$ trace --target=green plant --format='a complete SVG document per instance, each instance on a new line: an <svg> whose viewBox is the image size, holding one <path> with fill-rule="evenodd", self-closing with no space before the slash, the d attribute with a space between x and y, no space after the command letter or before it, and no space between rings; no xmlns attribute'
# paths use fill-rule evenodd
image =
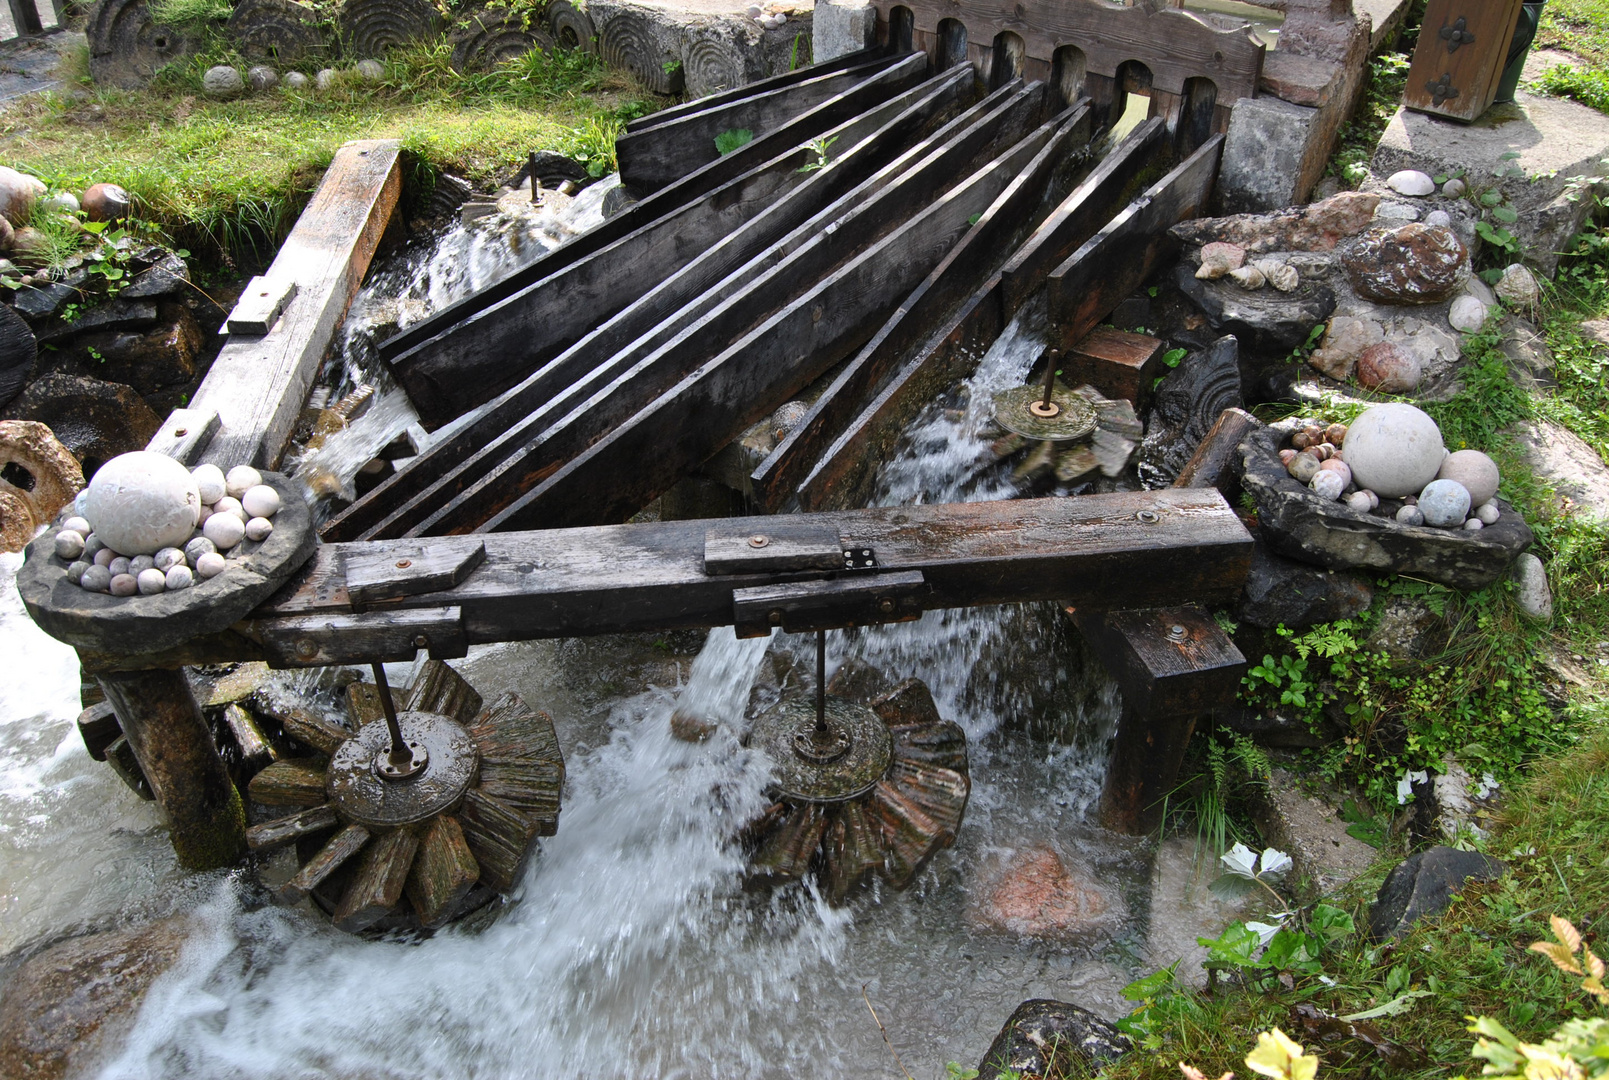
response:
<svg viewBox="0 0 1609 1080"><path fill-rule="evenodd" d="M1303 361L1316 349L1323 338L1327 328L1327 322L1321 321L1309 331L1304 343L1293 349L1286 362L1295 364Z"/></svg>
<svg viewBox="0 0 1609 1080"><path fill-rule="evenodd" d="M1603 1017L1573 1018L1565 1021L1542 1043L1524 1043L1492 1016L1471 1017L1470 1032L1481 1036L1470 1054L1487 1062L1481 1075L1506 1080L1541 1080L1547 1078L1570 1080L1609 1076L1609 1020ZM1605 963L1584 943L1580 933L1571 922L1553 914L1549 923L1556 940L1532 942L1529 950L1545 954L1561 972L1583 977L1581 988L1601 1004L1609 1005L1609 991L1604 987Z"/></svg>
<svg viewBox="0 0 1609 1080"><path fill-rule="evenodd" d="M791 49L789 70L793 71L809 66L813 63L811 41L803 33L795 36Z"/></svg>
<svg viewBox="0 0 1609 1080"><path fill-rule="evenodd" d="M1597 68L1556 65L1544 71L1541 77L1530 84L1531 88L1549 95L1574 99L1602 112L1609 113L1609 73Z"/></svg>
<svg viewBox="0 0 1609 1080"><path fill-rule="evenodd" d="M814 154L814 158L797 171L806 173L826 168L830 164L829 157L830 146L835 142L837 137L822 137L811 140L807 145L808 150Z"/></svg>
<svg viewBox="0 0 1609 1080"><path fill-rule="evenodd" d="M718 153L723 156L751 142L754 136L753 131L749 129L732 129L719 133L713 140Z"/></svg>
<svg viewBox="0 0 1609 1080"><path fill-rule="evenodd" d="M1266 683L1279 694L1278 703L1306 708L1309 703L1309 695L1314 689L1313 683L1307 679L1307 659L1284 654L1276 659L1272 654L1265 654L1262 663L1250 668L1242 682L1258 691L1263 691L1262 683Z"/></svg>
<svg viewBox="0 0 1609 1080"><path fill-rule="evenodd" d="M1361 101L1351 120L1342 128L1336 149L1327 166L1327 173L1355 189L1367 176L1369 163L1384 131L1401 100L1406 84L1409 62L1409 51L1388 51L1374 57L1368 65Z"/></svg>

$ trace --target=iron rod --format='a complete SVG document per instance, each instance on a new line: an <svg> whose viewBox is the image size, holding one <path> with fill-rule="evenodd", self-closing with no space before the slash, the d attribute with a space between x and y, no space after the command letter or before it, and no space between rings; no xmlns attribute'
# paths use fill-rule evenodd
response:
<svg viewBox="0 0 1609 1080"><path fill-rule="evenodd" d="M825 630L817 630L816 701L816 734L823 737L828 731L825 714L826 700L825 653Z"/></svg>
<svg viewBox="0 0 1609 1080"><path fill-rule="evenodd" d="M393 763L400 764L410 761L412 755L405 743L400 728L390 688L385 675L382 664L374 662L371 666L391 740L390 758Z"/></svg>
<svg viewBox="0 0 1609 1080"><path fill-rule="evenodd" d="M1043 385L1042 406L1050 406L1056 373L1061 351L1053 348L1047 352L1047 369Z"/></svg>

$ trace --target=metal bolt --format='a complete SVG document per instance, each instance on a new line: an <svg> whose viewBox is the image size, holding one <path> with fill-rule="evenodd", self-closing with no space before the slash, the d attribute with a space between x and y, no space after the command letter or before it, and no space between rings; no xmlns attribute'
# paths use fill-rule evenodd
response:
<svg viewBox="0 0 1609 1080"><path fill-rule="evenodd" d="M304 638L298 640L295 646L295 651L298 657L305 659L310 659L314 657L318 654L318 646L312 639Z"/></svg>
<svg viewBox="0 0 1609 1080"><path fill-rule="evenodd" d="M1183 641L1186 635L1186 629L1183 625L1175 624L1169 628L1168 637L1175 641Z"/></svg>
<svg viewBox="0 0 1609 1080"><path fill-rule="evenodd" d="M1157 512L1150 510L1141 510L1136 513L1136 519L1145 524L1154 524L1160 521L1160 516Z"/></svg>
<svg viewBox="0 0 1609 1080"><path fill-rule="evenodd" d="M878 605L879 611L885 614L892 614L896 609L896 603L894 598L886 597L879 600Z"/></svg>
<svg viewBox="0 0 1609 1080"><path fill-rule="evenodd" d="M756 549L767 547L770 541L768 536L761 534L750 536L747 542L749 546Z"/></svg>
<svg viewBox="0 0 1609 1080"><path fill-rule="evenodd" d="M183 437L188 434L188 430L185 428L179 428L173 432L174 437Z"/></svg>
<svg viewBox="0 0 1609 1080"><path fill-rule="evenodd" d="M398 561L395 566L400 569L405 569L411 566L411 560L405 559Z"/></svg>
<svg viewBox="0 0 1609 1080"><path fill-rule="evenodd" d="M783 612L779 609L768 611L768 623L773 626L780 626L783 618Z"/></svg>
<svg viewBox="0 0 1609 1080"><path fill-rule="evenodd" d="M429 639L424 635L419 635L414 638L413 643L416 648L427 648L429 645Z"/></svg>

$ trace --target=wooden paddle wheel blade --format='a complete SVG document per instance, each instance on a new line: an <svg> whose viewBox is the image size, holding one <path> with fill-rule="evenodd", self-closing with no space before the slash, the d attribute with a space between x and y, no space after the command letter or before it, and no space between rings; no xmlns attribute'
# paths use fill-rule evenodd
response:
<svg viewBox="0 0 1609 1080"><path fill-rule="evenodd" d="M254 852L269 851L293 842L305 836L336 827L339 823L333 803L325 803L290 815L253 826L246 831L247 846Z"/></svg>
<svg viewBox="0 0 1609 1080"><path fill-rule="evenodd" d="M434 713L446 716L467 727L483 708L483 698L467 680L448 664L436 659L427 659L410 687L402 705L403 710Z"/></svg>
<svg viewBox="0 0 1609 1080"><path fill-rule="evenodd" d="M540 823L516 810L500 800L472 788L465 797L460 817L461 826L470 851L480 868L480 880L500 892L508 893L513 890L532 844L539 835Z"/></svg>
<svg viewBox="0 0 1609 1080"><path fill-rule="evenodd" d="M368 928L390 913L400 902L419 843L418 833L411 826L384 833L365 849L356 874L331 917L338 929L354 933Z"/></svg>
<svg viewBox="0 0 1609 1080"><path fill-rule="evenodd" d="M287 882L275 892L276 899L280 904L293 905L307 898L326 878L360 850L370 840L371 832L362 826L350 825L337 834Z"/></svg>
<svg viewBox="0 0 1609 1080"><path fill-rule="evenodd" d="M317 806L326 800L326 769L322 763L303 759L275 762L255 775L248 784L248 794L253 801L266 806L303 808Z"/></svg>
<svg viewBox="0 0 1609 1080"><path fill-rule="evenodd" d="M823 852L828 896L831 904L842 904L851 892L864 881L869 874L882 868L885 858L880 828L866 813L862 804L852 801L836 808L826 832Z"/></svg>
<svg viewBox="0 0 1609 1080"><path fill-rule="evenodd" d="M932 836L936 846L948 846L953 842L962 820L970 792L970 778L964 773L919 762L899 760L898 749L886 779L888 785L902 794L909 805L918 808L932 825Z"/></svg>
<svg viewBox="0 0 1609 1080"><path fill-rule="evenodd" d="M405 886L405 892L421 924L428 928L438 927L449 920L480 878L480 868L473 855L458 819L452 816L443 816L434 820L426 827Z"/></svg>
<svg viewBox="0 0 1609 1080"><path fill-rule="evenodd" d="M316 715L303 708L276 700L270 695L259 692L251 698L251 706L254 711L280 725L287 736L307 746L319 754L328 756L352 736L352 732L337 724Z"/></svg>
<svg viewBox="0 0 1609 1080"><path fill-rule="evenodd" d="M941 846L934 839L940 832L940 826L887 781L883 779L875 786L865 807L866 817L877 826L882 836L885 856L880 875L894 888L902 890L908 886L927 859Z"/></svg>
<svg viewBox="0 0 1609 1080"><path fill-rule="evenodd" d="M809 873L816 858L827 824L829 807L822 804L802 804L790 808L780 827L765 839L750 864L750 884L759 886L780 884L801 880Z"/></svg>
<svg viewBox="0 0 1609 1080"><path fill-rule="evenodd" d="M556 832L563 778L563 767L550 763L503 763L483 762L479 790L518 811L536 819L539 825L539 835L548 836Z"/></svg>

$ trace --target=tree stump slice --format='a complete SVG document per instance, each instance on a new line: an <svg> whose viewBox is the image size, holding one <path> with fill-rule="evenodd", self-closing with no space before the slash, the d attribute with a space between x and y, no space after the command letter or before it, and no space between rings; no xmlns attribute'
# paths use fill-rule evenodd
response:
<svg viewBox="0 0 1609 1080"><path fill-rule="evenodd" d="M503 63L520 58L535 49L551 52L557 47L554 39L543 25L532 20L528 13L507 13L500 16L490 12L481 12L454 29L448 38L452 46L451 66L459 73L489 71Z"/></svg>
<svg viewBox="0 0 1609 1080"><path fill-rule="evenodd" d="M62 642L93 652L132 656L173 648L196 637L225 630L265 600L311 557L318 543L310 509L286 476L265 472L262 479L281 494L282 507L274 519L274 531L260 544L247 542L245 553L230 559L226 572L181 591L123 598L86 590L66 579L67 561L54 555L54 534L48 530L27 546L26 560L17 573L17 588L33 621Z"/></svg>
<svg viewBox="0 0 1609 1080"><path fill-rule="evenodd" d="M352 56L360 58L381 58L392 48L431 38L440 33L442 20L436 8L425 0L347 0L341 7L338 18L342 36Z"/></svg>
<svg viewBox="0 0 1609 1080"><path fill-rule="evenodd" d="M672 95L682 92L685 82L681 58L671 43L646 13L634 8L621 7L603 24L599 39L599 51L606 65L614 69L627 72L647 89L657 94Z"/></svg>
<svg viewBox="0 0 1609 1080"><path fill-rule="evenodd" d="M90 70L93 80L100 85L132 90L144 88L161 68L188 55L192 46L176 28L155 23L144 0L100 0L87 19L86 34L90 47Z"/></svg>
<svg viewBox="0 0 1609 1080"><path fill-rule="evenodd" d="M549 31L558 48L566 50L578 50L594 53L598 52L598 33L594 22L590 15L569 0L554 0L548 5L547 14Z"/></svg>
<svg viewBox="0 0 1609 1080"><path fill-rule="evenodd" d="M244 56L261 61L291 64L328 55L331 51L331 44L314 10L293 0L241 0L228 21L227 30Z"/></svg>
<svg viewBox="0 0 1609 1080"><path fill-rule="evenodd" d="M27 322L10 305L0 305L0 407L5 406L23 390L37 357L37 342Z"/></svg>

